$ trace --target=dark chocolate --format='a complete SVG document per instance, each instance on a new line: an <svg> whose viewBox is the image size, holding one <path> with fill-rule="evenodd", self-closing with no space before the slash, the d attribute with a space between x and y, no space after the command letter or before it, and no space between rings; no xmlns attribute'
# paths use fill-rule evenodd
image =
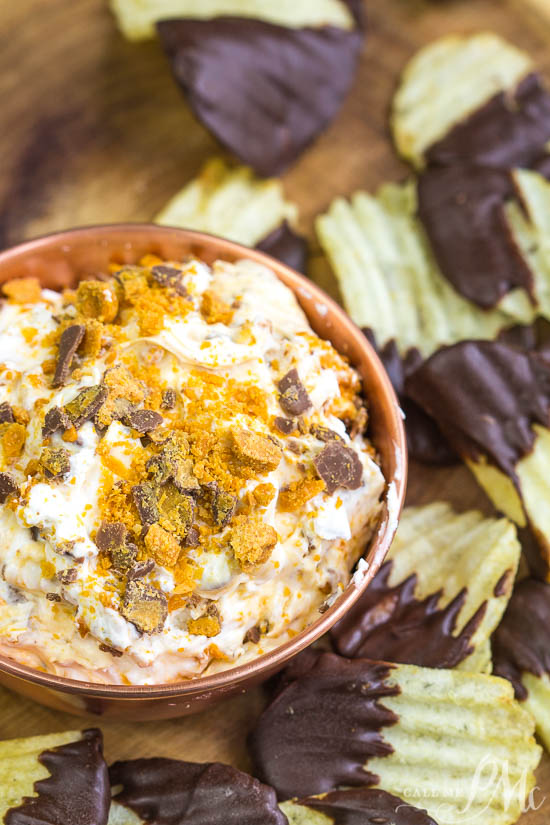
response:
<svg viewBox="0 0 550 825"><path fill-rule="evenodd" d="M313 797L297 800L296 803L323 814L329 818L333 825L438 825L425 810L421 810L405 802L400 798L380 789L366 788L333 791L325 795L321 799Z"/></svg>
<svg viewBox="0 0 550 825"><path fill-rule="evenodd" d="M304 668L300 670L296 664L290 666L299 677L285 685L260 717L250 737L249 743L258 776L275 788L280 800L327 792L338 786L361 786L378 783L379 778L364 768L369 758L390 755L394 749L383 738L382 729L398 722L398 717L381 703L382 697L398 695L400 689L389 682L392 665L363 659L348 660L330 652L316 655L306 655Z"/></svg>
<svg viewBox="0 0 550 825"><path fill-rule="evenodd" d="M78 429L86 422L92 420L101 407L107 396L108 392L106 387L100 385L96 385L85 388L73 399L65 405L64 411L70 418L74 427Z"/></svg>
<svg viewBox="0 0 550 825"><path fill-rule="evenodd" d="M151 484L147 482L142 484L132 487L132 496L142 523L144 526L148 526L158 521L160 515L158 505L156 488Z"/></svg>
<svg viewBox="0 0 550 825"><path fill-rule="evenodd" d="M218 763L193 763L161 758L115 762L110 769L110 777L113 787L122 786L122 790L113 797L117 802L133 811L141 820L160 825L251 825L287 825L287 819L278 807L274 791L250 776L232 767Z"/></svg>
<svg viewBox="0 0 550 825"><path fill-rule="evenodd" d="M65 411L58 407L52 407L46 414L42 431L42 436L45 438L61 430L65 431L72 426L72 421Z"/></svg>
<svg viewBox="0 0 550 825"><path fill-rule="evenodd" d="M496 584L493 591L493 595L498 598L508 594L513 586L514 578L514 572L510 569L506 570Z"/></svg>
<svg viewBox="0 0 550 825"><path fill-rule="evenodd" d="M314 459L313 463L321 479L325 482L326 491L330 496L339 487L354 490L361 486L363 473L363 467L357 453L351 448L338 441L333 440L328 443Z"/></svg>
<svg viewBox="0 0 550 825"><path fill-rule="evenodd" d="M276 228L271 232L256 245L256 249L270 255L296 271L305 274L307 266L307 257L308 249L306 239L294 232L286 220L280 226Z"/></svg>
<svg viewBox="0 0 550 825"><path fill-rule="evenodd" d="M0 472L0 504L4 503L9 495L18 491L18 486L14 478L8 473L4 472Z"/></svg>
<svg viewBox="0 0 550 825"><path fill-rule="evenodd" d="M524 701L528 696L527 688L522 684L522 674L527 672L539 677L550 673L550 584L528 578L517 583L503 618L492 638L493 664L493 674L507 679L513 684L517 698Z"/></svg>
<svg viewBox="0 0 550 825"><path fill-rule="evenodd" d="M7 423L13 423L15 419L14 420L13 410L8 402L4 402L0 404L0 424Z"/></svg>
<svg viewBox="0 0 550 825"><path fill-rule="evenodd" d="M146 409L140 410L132 410L125 416L124 421L127 425L140 433L147 433L161 426L164 420L161 414L152 410Z"/></svg>
<svg viewBox="0 0 550 825"><path fill-rule="evenodd" d="M120 611L122 615L140 631L146 633L155 633L160 631L163 627L167 617L168 609L166 596L154 586L144 582L140 578L127 580L126 587Z"/></svg>
<svg viewBox="0 0 550 825"><path fill-rule="evenodd" d="M54 387L60 387L66 383L69 373L72 361L77 350L85 335L85 326L77 324L75 324L65 329L60 338L58 350L58 357L52 385Z"/></svg>
<svg viewBox="0 0 550 825"><path fill-rule="evenodd" d="M533 275L513 237L504 209L505 203L514 195L510 171L472 166L454 166L445 168L432 168L420 175L418 182L418 213L442 273L460 294L484 309L494 308L506 294L515 288L525 289L532 297L533 287Z"/></svg>
<svg viewBox="0 0 550 825"><path fill-rule="evenodd" d="M68 568L65 570L61 571L56 574L56 579L62 584L67 585L75 582L78 577L78 573L77 569L73 567L74 568Z"/></svg>
<svg viewBox="0 0 550 825"><path fill-rule="evenodd" d="M323 426L317 425L312 425L310 429L311 434L324 443L328 443L332 441L341 441L343 440L339 434L329 428Z"/></svg>
<svg viewBox="0 0 550 825"><path fill-rule="evenodd" d="M400 402L405 418L405 425L409 457L423 463L444 466L456 463L458 458L446 441L435 421L431 418L414 402L405 395L405 380L424 360L418 350L411 348L403 358L398 352L396 341L392 339L379 349L373 331L364 327L363 332L376 351L384 366Z"/></svg>
<svg viewBox="0 0 550 825"><path fill-rule="evenodd" d="M297 429L297 425L295 420L290 418L286 418L281 416L277 416L274 420L274 424L279 432L285 435L289 435Z"/></svg>
<svg viewBox="0 0 550 825"><path fill-rule="evenodd" d="M128 580L132 580L142 578L152 571L155 566L153 559L146 559L146 560L137 562L137 560L134 564L128 571L126 575Z"/></svg>
<svg viewBox="0 0 550 825"><path fill-rule="evenodd" d="M102 735L96 728L83 731L81 740L63 745L41 753L38 759L50 773L49 777L34 783L34 790L37 796L25 798L20 806L8 810L4 819L5 825L65 825L70 822L76 825L106 825L110 806L110 786L107 766L103 758Z"/></svg>
<svg viewBox="0 0 550 825"><path fill-rule="evenodd" d="M305 387L299 377L297 369L293 368L278 381L279 399L280 406L288 416L297 416L303 413L311 406L311 402Z"/></svg>
<svg viewBox="0 0 550 825"><path fill-rule="evenodd" d="M158 284L164 288L171 289L181 296L187 296L187 290L182 280L182 273L179 269L165 265L157 265L152 267L151 272L153 278Z"/></svg>
<svg viewBox="0 0 550 825"><path fill-rule="evenodd" d="M550 139L550 95L544 88L537 74L529 74L520 82L515 90L498 93L464 120L451 128L444 137L431 146L425 154L428 165L447 166L461 164L475 164L502 168L529 167L538 161L544 150L545 145Z"/></svg>
<svg viewBox="0 0 550 825"><path fill-rule="evenodd" d="M250 18L218 17L210 20L167 20L156 23L160 40L171 62L173 73L196 116L221 142L262 176L276 175L293 163L334 117L353 81L363 38L360 29L345 30L333 26L290 28Z"/></svg>
<svg viewBox="0 0 550 825"><path fill-rule="evenodd" d="M518 461L530 452L535 440L534 423L549 426L550 390L550 364L537 355L523 352L500 342L466 341L438 350L406 380L406 393L434 418L455 451L463 457L477 460L483 455L518 484L515 467Z"/></svg>
<svg viewBox="0 0 550 825"><path fill-rule="evenodd" d="M392 588L389 583L393 562L389 561L383 565L361 597L332 629L331 634L337 652L348 657L378 658L397 663L434 668L454 668L474 651L470 641L485 615L487 603L483 603L459 634L455 634L457 619L464 605L467 594L465 588L444 608L439 607L442 591L435 592L421 601L414 596L418 576L414 574Z"/></svg>
<svg viewBox="0 0 550 825"><path fill-rule="evenodd" d="M104 552L108 552L117 547L125 543L127 532L126 526L120 522L103 522L97 532L95 539L95 543L99 550Z"/></svg>

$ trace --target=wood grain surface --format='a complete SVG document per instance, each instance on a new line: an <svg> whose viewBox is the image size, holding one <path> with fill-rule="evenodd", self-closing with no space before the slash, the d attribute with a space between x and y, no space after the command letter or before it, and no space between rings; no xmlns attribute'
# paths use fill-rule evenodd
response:
<svg viewBox="0 0 550 825"><path fill-rule="evenodd" d="M220 150L212 137L195 121L173 81L158 43L129 44L119 35L104 0L3 0L0 4L0 96L3 122L0 131L0 248L43 233L81 224L150 219L171 195L197 172L202 162ZM309 237L312 251L310 276L335 295L335 283L312 232L313 218L337 195L346 195L358 187L373 188L386 179L403 179L408 169L394 155L388 132L388 107L401 68L418 47L447 32L492 29L529 51L550 81L550 25L527 13L523 0L369 0L369 36L353 90L331 127L285 176L286 191L300 206L302 227ZM264 702L261 689L194 717L158 723L102 723L108 759L156 755L198 760L221 760L247 769L245 742L246 734ZM459 509L476 506L490 512L490 505L465 468L434 470L412 466L408 502L419 503L446 497ZM81 726L83 720L49 710L0 689L0 738L23 736ZM539 771L538 811L531 810L520 820L525 825L544 825L550 820L550 760L546 757Z"/></svg>

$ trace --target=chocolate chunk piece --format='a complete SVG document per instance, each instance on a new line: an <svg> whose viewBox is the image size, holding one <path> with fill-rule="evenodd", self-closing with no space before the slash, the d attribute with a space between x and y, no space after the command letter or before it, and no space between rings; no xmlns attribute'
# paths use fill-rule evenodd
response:
<svg viewBox="0 0 550 825"><path fill-rule="evenodd" d="M285 435L289 435L296 431L297 427L296 421L290 418L280 417L282 416L277 416L274 420L274 425L278 431Z"/></svg>
<svg viewBox="0 0 550 825"><path fill-rule="evenodd" d="M0 404L0 424L7 423L13 423L15 420L11 406L8 402L4 402Z"/></svg>
<svg viewBox="0 0 550 825"><path fill-rule="evenodd" d="M142 578L149 574L155 568L155 564L153 559L147 559L136 563L127 571L127 579L130 580Z"/></svg>
<svg viewBox="0 0 550 825"><path fill-rule="evenodd" d="M466 341L440 350L428 359L406 382L406 393L433 418L453 448L460 456L476 460L483 454L517 484L516 463L531 451L536 436L531 426L536 423L548 428L550 404L550 365L537 355L522 352L501 342Z"/></svg>
<svg viewBox="0 0 550 825"><path fill-rule="evenodd" d="M48 771L48 777L34 782L34 796L26 797L20 806L7 810L4 820L7 825L53 825L59 823L74 823L80 825L107 825L111 796L107 765L103 757L103 743L101 731L97 729L83 730L78 740L42 752L37 759Z"/></svg>
<svg viewBox="0 0 550 825"><path fill-rule="evenodd" d="M9 474L1 471L0 476L0 504L3 504L6 500L8 496L18 491L18 486L14 478Z"/></svg>
<svg viewBox="0 0 550 825"><path fill-rule="evenodd" d="M166 597L162 592L151 584L146 583L141 579L127 581L126 587L120 611L124 618L135 625L138 630L145 633L153 633L161 631L167 618L168 609Z"/></svg>
<svg viewBox="0 0 550 825"><path fill-rule="evenodd" d="M460 294L484 309L494 308L504 296L514 288L524 288L532 297L533 291L533 274L515 241L504 210L505 202L514 195L510 171L479 167L455 166L430 169L420 176L418 183L418 214L427 234L442 273Z"/></svg>
<svg viewBox="0 0 550 825"><path fill-rule="evenodd" d="M146 409L141 410L133 410L124 416L124 421L127 425L140 433L147 433L161 426L164 420L161 414L152 410Z"/></svg>
<svg viewBox="0 0 550 825"><path fill-rule="evenodd" d="M106 387L99 385L84 388L73 400L72 400L65 405L64 410L71 420L74 427L78 429L86 422L94 418L107 397L108 391Z"/></svg>
<svg viewBox="0 0 550 825"><path fill-rule="evenodd" d="M200 543L200 534L198 528L193 525L188 531L183 542L183 546L190 548L198 547Z"/></svg>
<svg viewBox="0 0 550 825"><path fill-rule="evenodd" d="M48 437L53 434L61 430L65 431L72 426L72 422L69 416L65 411L58 407L52 407L46 414L42 430L42 434L44 438Z"/></svg>
<svg viewBox="0 0 550 825"><path fill-rule="evenodd" d="M386 661L435 668L455 668L474 650L471 641L485 614L488 603L483 603L458 636L455 636L456 622L466 600L466 590L461 591L444 609L439 607L441 592L433 593L421 601L415 598L414 594L417 584L417 575L412 575L393 588L389 584L393 561L388 561L383 565L365 592L341 621L334 626L331 633L336 649L340 654L349 657L379 658Z"/></svg>
<svg viewBox="0 0 550 825"><path fill-rule="evenodd" d="M237 502L236 496L220 489L216 486L212 494L211 501L213 519L218 528L223 529L231 520L234 514Z"/></svg>
<svg viewBox="0 0 550 825"><path fill-rule="evenodd" d="M122 523L118 522L113 523L103 522L96 534L95 542L100 550L108 555L111 560L114 569L119 572L124 573L131 569L135 564L138 550L134 544L128 541L126 526Z"/></svg>
<svg viewBox="0 0 550 825"><path fill-rule="evenodd" d="M494 674L507 679L513 684L517 700L526 700L529 692L522 681L522 675L527 672L539 677L545 674L550 675L550 584L540 582L530 578L517 583L503 618L492 638Z"/></svg>
<svg viewBox="0 0 550 825"><path fill-rule="evenodd" d="M157 491L154 486L148 482L132 487L132 496L143 525L147 526L152 524L157 521L159 517L159 513L157 501Z"/></svg>
<svg viewBox="0 0 550 825"><path fill-rule="evenodd" d="M296 800L296 805L304 806L325 815L330 821L331 825L438 825L426 812L383 790L370 788L361 788L345 790L333 791L320 798L312 797Z"/></svg>
<svg viewBox="0 0 550 825"><path fill-rule="evenodd" d="M286 684L260 717L249 741L257 775L275 788L280 800L327 792L338 786L363 786L376 783L379 779L364 767L369 758L386 756L393 752L392 746L383 739L383 727L395 725L399 718L382 704L384 697L397 695L400 689L390 683L392 665L362 659L350 660L331 654L306 651L304 672L299 672L300 656L290 666L300 677Z"/></svg>
<svg viewBox="0 0 550 825"><path fill-rule="evenodd" d="M53 602L61 602L61 598L60 595L54 592L48 592L50 593L46 593L46 599Z"/></svg>
<svg viewBox="0 0 550 825"><path fill-rule="evenodd" d="M313 461L315 467L320 477L325 482L327 494L331 495L339 486L351 490L358 489L362 484L363 468L360 460L355 450L336 440L328 443Z"/></svg>
<svg viewBox="0 0 550 825"><path fill-rule="evenodd" d="M332 429L323 426L317 425L312 425L310 429L311 434L315 436L319 440L325 443L328 443L332 441L343 441L342 437Z"/></svg>
<svg viewBox="0 0 550 825"><path fill-rule="evenodd" d="M216 763L199 764L160 758L113 763L110 769L110 778L113 787L123 787L114 797L116 802L131 810L140 820L161 825L230 825L287 825L286 817L279 809L274 791L250 776L232 767Z"/></svg>
<svg viewBox="0 0 550 825"><path fill-rule="evenodd" d="M211 20L167 20L156 24L161 42L171 62L174 75L195 114L222 143L263 176L276 175L296 160L304 150L334 117L352 83L362 42L362 33L358 30L345 30L330 26L293 29L253 19L218 17Z"/></svg>
<svg viewBox="0 0 550 825"><path fill-rule="evenodd" d="M522 79L515 90L498 93L464 120L450 129L445 136L430 147L426 154L428 165L445 166L464 164L473 164L504 168L530 167L540 158L550 137L550 95L544 88L539 77L532 73Z"/></svg>
<svg viewBox="0 0 550 825"><path fill-rule="evenodd" d="M99 649L104 652L108 653L115 658L119 658L123 656L123 652L109 645L103 643L99 645Z"/></svg>
<svg viewBox="0 0 550 825"><path fill-rule="evenodd" d="M248 629L243 639L243 644L251 643L256 644L260 641L261 635L260 626L256 625Z"/></svg>
<svg viewBox="0 0 550 825"><path fill-rule="evenodd" d="M299 377L297 369L293 368L278 382L279 396L279 402L284 411L291 416L297 416L302 414L311 406L311 402L306 390Z"/></svg>
<svg viewBox="0 0 550 825"><path fill-rule="evenodd" d="M73 358L77 350L85 335L85 325L75 324L65 329L60 338L58 350L58 357L52 385L54 387L59 387L64 385L67 380Z"/></svg>
<svg viewBox="0 0 550 825"><path fill-rule="evenodd" d="M176 405L178 396L176 390L170 388L163 391L162 396L161 408L164 409L169 410L173 409Z"/></svg>
<svg viewBox="0 0 550 825"><path fill-rule="evenodd" d="M174 290L178 294L182 296L187 296L188 292L182 280L182 272L174 267L163 265L156 265L151 268L151 273L154 279L161 287Z"/></svg>
<svg viewBox="0 0 550 825"><path fill-rule="evenodd" d="M57 573L56 578L61 584L68 585L75 582L78 576L78 572L76 568L73 567Z"/></svg>
<svg viewBox="0 0 550 825"><path fill-rule="evenodd" d="M256 245L256 249L270 255L296 271L305 274L307 261L307 242L303 237L294 232L286 220L280 226L276 228L258 243Z"/></svg>
<svg viewBox="0 0 550 825"><path fill-rule="evenodd" d="M68 452L63 448L52 448L46 447L42 449L39 462L44 471L46 476L51 479L57 479L67 475L70 471L70 458Z"/></svg>

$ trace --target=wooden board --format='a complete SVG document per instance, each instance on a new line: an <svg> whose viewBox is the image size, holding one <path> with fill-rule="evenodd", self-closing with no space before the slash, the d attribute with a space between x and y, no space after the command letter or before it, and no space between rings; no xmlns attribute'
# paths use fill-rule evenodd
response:
<svg viewBox="0 0 550 825"><path fill-rule="evenodd" d="M0 7L0 90L3 124L0 134L0 248L46 232L80 224L150 219L174 192L196 173L203 161L219 151L213 138L193 119L171 77L170 71L157 43L128 44L119 35L104 0L5 0ZM549 32L526 15L522 0L432 0L373 0L368 4L370 33L354 88L335 122L285 177L288 194L300 204L303 226L312 244L311 276L335 295L334 281L312 233L312 219L335 197L361 187L372 188L384 180L404 178L408 170L394 155L388 134L388 108L401 66L419 46L446 32L486 28L500 33L531 53L550 80ZM197 716L176 721L136 724L102 723L108 759L156 755L199 760L222 760L247 769L246 734L264 701L261 689ZM411 504L446 497L459 508L482 506L490 513L490 506L465 469L433 470L412 466L409 494ZM82 720L51 711L0 689L0 738L27 735L79 726ZM525 825L544 825L550 816L550 760L546 758L539 773L538 811L529 811L520 821Z"/></svg>

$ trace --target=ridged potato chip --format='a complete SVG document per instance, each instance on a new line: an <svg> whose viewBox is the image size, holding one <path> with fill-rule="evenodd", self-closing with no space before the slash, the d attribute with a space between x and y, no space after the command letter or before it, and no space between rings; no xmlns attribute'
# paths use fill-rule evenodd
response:
<svg viewBox="0 0 550 825"><path fill-rule="evenodd" d="M438 39L417 52L406 66L393 101L391 123L395 144L400 154L419 168L424 165L424 153L451 129L485 104L496 94L514 90L520 82L533 69L530 57L492 32L480 32L472 35L451 34Z"/></svg>
<svg viewBox="0 0 550 825"><path fill-rule="evenodd" d="M69 731L61 733L9 740L0 742L0 822L4 822L16 812L21 821L77 822L82 825L107 825L110 796L107 767L102 755L102 737L99 730L91 729L84 731Z"/></svg>
<svg viewBox="0 0 550 825"><path fill-rule="evenodd" d="M446 502L436 502L420 507L411 507L404 510L396 536L383 566L364 595L333 629L332 634L338 653L347 656L379 656L387 660L438 667L457 667L462 670L485 672L491 669L490 637L499 623L509 601L520 558L521 550L514 525L506 519L485 518L478 510L458 514Z"/></svg>
<svg viewBox="0 0 550 825"><path fill-rule="evenodd" d="M250 168L242 166L232 167L220 158L213 158L205 164L199 175L174 196L154 219L156 223L211 233L248 246L254 246L285 221L293 224L297 218L297 207L285 199L281 183L278 179L263 179L256 177Z"/></svg>
<svg viewBox="0 0 550 825"><path fill-rule="evenodd" d="M366 825L378 823L382 825L438 825L426 812L406 803L401 799L378 789L361 788L350 790L335 791L322 796L282 803L281 808L287 816L289 825Z"/></svg>
<svg viewBox="0 0 550 825"><path fill-rule="evenodd" d="M111 0L111 8L124 35L131 40L140 40L154 37L154 26L157 21L180 18L205 19L222 16L250 17L289 27L332 25L342 28L353 28L353 17L345 3L338 0L279 0L275 3L270 0Z"/></svg>
<svg viewBox="0 0 550 825"><path fill-rule="evenodd" d="M373 196L365 192L356 192L349 201L339 198L332 203L327 213L317 219L316 227L320 241L336 275L347 311L360 327L372 329L379 348L394 339L402 356L411 348L417 348L425 358L443 345L470 338L495 339L501 330L520 321L531 320L533 313L526 296L516 291L505 298L506 312L501 309L484 311L460 295L439 271L416 213L417 209L416 184L411 181L403 185L386 184Z"/></svg>
<svg viewBox="0 0 550 825"><path fill-rule="evenodd" d="M281 799L302 796L301 787L309 783L312 795L326 792L328 784L344 786L370 784L428 811L439 825L458 825L467 815L485 825L510 825L518 819L535 781L534 772L541 758L541 749L534 740L534 723L530 714L515 700L512 686L507 680L481 674L401 665L392 666L361 659L349 660L327 653L321 654L309 669L281 690L263 714L251 738L252 753L262 777L276 788Z"/></svg>

